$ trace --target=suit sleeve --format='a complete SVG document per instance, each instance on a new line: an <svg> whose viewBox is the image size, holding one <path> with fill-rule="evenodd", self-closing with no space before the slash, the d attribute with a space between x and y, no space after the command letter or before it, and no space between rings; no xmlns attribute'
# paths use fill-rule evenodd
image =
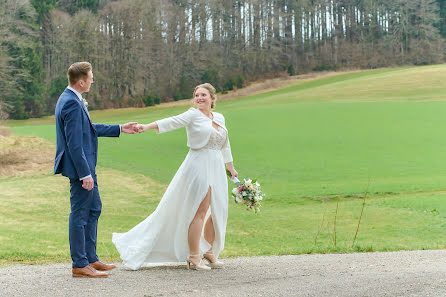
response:
<svg viewBox="0 0 446 297"><path fill-rule="evenodd" d="M193 119L195 115L196 110L195 112L192 108L187 111L181 114L167 118L159 120L156 121L159 131L158 133L162 133L177 129L185 126L189 124Z"/></svg>
<svg viewBox="0 0 446 297"><path fill-rule="evenodd" d="M76 170L79 177L84 177L90 175L91 173L83 148L82 137L83 133L82 128L82 110L80 106L76 101L73 100L66 103L62 110L62 112L64 123L64 128L66 140L68 151L74 164Z"/></svg>
<svg viewBox="0 0 446 297"><path fill-rule="evenodd" d="M120 126L118 125L109 125L97 124L93 124L93 126L97 133L98 137L119 137L120 135Z"/></svg>

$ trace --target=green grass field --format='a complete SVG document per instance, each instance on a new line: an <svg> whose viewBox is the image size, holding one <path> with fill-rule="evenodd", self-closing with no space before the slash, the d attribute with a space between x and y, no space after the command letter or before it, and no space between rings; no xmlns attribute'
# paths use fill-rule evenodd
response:
<svg viewBox="0 0 446 297"><path fill-rule="evenodd" d="M240 176L257 177L268 196L259 215L249 213L231 201L224 257L258 255L443 248L446 243L446 111L446 64L345 73L311 80L297 81L295 85L245 98L218 102L216 111L224 113L229 131L235 164ZM185 129L156 136L153 131L139 135L124 135L119 139L101 139L99 156L100 172L100 185L103 207L99 230L99 254L109 259L117 259L118 255L111 242L111 232L126 231L154 210L165 188L187 153ZM68 183L64 178L52 176L50 172L0 179L0 259L7 261L69 261L67 233L67 223L69 211ZM100 123L148 122L183 112L187 107L158 107L153 108L92 111L93 121ZM54 119L49 117L24 121L11 121L7 123L17 135L32 135L55 141ZM362 197L368 186L369 191L356 243L352 244L362 205ZM335 217L337 202L340 209Z"/></svg>

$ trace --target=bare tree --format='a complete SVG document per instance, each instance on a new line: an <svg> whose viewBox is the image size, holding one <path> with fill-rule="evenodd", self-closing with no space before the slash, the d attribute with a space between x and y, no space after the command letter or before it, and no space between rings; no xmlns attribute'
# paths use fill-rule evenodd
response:
<svg viewBox="0 0 446 297"><path fill-rule="evenodd" d="M204 81L211 81L220 90L231 89L239 81L244 79L253 80L261 77L277 75L286 71L290 73L332 69L347 67L373 68L392 65L437 63L444 60L444 42L437 28L440 22L437 3L433 0L212 0L141 0L99 1L92 11L85 9L85 3L74 6L73 1L61 0L59 5L42 18L41 39L43 46L42 62L46 71L46 86L49 94L46 105L50 112L55 103L57 91L66 83L65 71L71 62L79 60L88 60L93 63L96 85L88 95L92 108L140 106L142 97L153 94L167 100L187 98L193 86ZM19 24L23 30L36 34L14 18L22 7L29 7L29 0L5 0L0 3L0 32L6 41L12 32L1 32L11 24ZM17 79L7 80L8 71L0 71L0 94L15 89L9 85ZM4 42L0 46L0 68L14 67L6 54Z"/></svg>

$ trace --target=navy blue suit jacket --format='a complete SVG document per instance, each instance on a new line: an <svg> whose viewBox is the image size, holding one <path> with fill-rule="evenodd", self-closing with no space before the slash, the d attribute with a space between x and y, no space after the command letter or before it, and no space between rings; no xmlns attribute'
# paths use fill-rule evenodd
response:
<svg viewBox="0 0 446 297"><path fill-rule="evenodd" d="M90 175L95 175L95 168L97 163L98 137L117 137L121 134L119 125L111 125L93 124L86 109L75 93L69 89L65 89L58 100L55 111L55 115L57 138L57 146L54 169L54 174L61 174L69 178L81 178Z"/></svg>

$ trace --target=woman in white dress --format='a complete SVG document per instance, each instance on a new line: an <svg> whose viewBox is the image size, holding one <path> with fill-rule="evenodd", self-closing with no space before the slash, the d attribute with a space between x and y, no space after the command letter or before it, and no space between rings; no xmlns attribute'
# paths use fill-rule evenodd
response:
<svg viewBox="0 0 446 297"><path fill-rule="evenodd" d="M187 144L190 150L168 187L155 211L143 221L126 233L113 233L113 242L117 248L125 266L132 269L159 264L176 263L186 261L188 269L191 267L197 270L208 270L222 267L223 263L217 260L224 247L225 236L228 212L228 189L225 165L232 175L231 179L239 175L234 167L224 116L211 110L215 107L216 96L215 88L207 83L196 87L193 94L195 108L191 108L182 114L139 126L142 132L153 128L159 134L186 126L187 136ZM204 228L204 238L202 234L204 221L209 210L210 214ZM202 257L207 258L207 264L203 261Z"/></svg>

